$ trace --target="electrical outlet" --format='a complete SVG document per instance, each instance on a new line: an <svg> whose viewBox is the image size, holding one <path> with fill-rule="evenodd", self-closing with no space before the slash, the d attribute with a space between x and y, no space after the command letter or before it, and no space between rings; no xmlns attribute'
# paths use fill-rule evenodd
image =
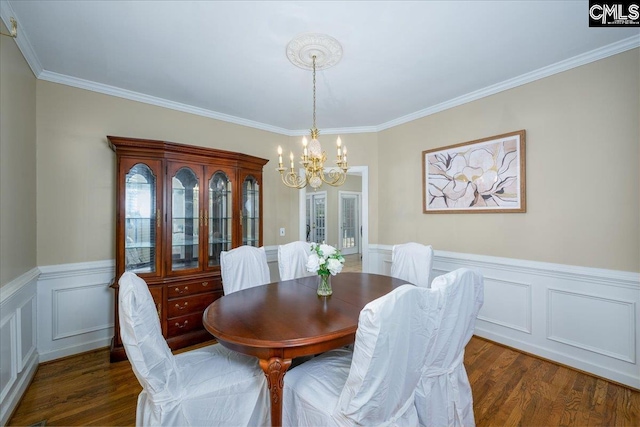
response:
<svg viewBox="0 0 640 427"><path fill-rule="evenodd" d="M279 233L281 237L284 236L285 236L285 228L280 228Z"/></svg>

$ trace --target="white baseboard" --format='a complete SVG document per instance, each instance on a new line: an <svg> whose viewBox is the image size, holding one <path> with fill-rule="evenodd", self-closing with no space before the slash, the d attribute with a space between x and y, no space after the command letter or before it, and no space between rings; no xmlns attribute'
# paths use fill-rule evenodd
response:
<svg viewBox="0 0 640 427"><path fill-rule="evenodd" d="M479 336L635 388L640 390L640 329L637 322L640 317L640 273L627 272L442 251L435 250L431 278L464 267L477 269L483 273L485 280L485 303L479 314L475 333ZM370 245L371 273L390 274L392 245Z"/></svg>

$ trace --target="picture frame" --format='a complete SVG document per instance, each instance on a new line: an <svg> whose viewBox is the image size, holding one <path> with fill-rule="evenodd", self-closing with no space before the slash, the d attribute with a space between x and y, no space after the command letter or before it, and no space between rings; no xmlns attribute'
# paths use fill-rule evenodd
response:
<svg viewBox="0 0 640 427"><path fill-rule="evenodd" d="M526 213L526 178L525 169L526 147L526 130L512 132L457 144L423 151L422 156L423 186L423 213Z"/></svg>

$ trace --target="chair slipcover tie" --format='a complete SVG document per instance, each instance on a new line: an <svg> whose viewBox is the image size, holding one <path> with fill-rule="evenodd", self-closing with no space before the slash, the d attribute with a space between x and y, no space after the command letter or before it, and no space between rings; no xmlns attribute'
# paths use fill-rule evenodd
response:
<svg viewBox="0 0 640 427"><path fill-rule="evenodd" d="M454 403L454 409L457 416L460 421L465 420L461 411L461 402L459 388L456 379L452 375L463 363L464 355L463 351L455 360L449 368L445 369L439 369L427 368L423 373L423 378L432 378L446 375L447 389L447 395L454 397L450 400ZM452 418L451 408L449 406L449 416Z"/></svg>

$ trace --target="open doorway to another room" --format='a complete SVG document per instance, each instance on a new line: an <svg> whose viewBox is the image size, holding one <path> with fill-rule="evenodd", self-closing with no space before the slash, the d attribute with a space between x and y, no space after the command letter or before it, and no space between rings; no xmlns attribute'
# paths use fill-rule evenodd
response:
<svg viewBox="0 0 640 427"><path fill-rule="evenodd" d="M325 184L317 191L305 188L300 191L300 240L319 243L323 241L341 250L346 259L344 271L367 271L368 259L368 166L354 166L349 168L348 176L346 181L341 187L332 187Z"/></svg>

